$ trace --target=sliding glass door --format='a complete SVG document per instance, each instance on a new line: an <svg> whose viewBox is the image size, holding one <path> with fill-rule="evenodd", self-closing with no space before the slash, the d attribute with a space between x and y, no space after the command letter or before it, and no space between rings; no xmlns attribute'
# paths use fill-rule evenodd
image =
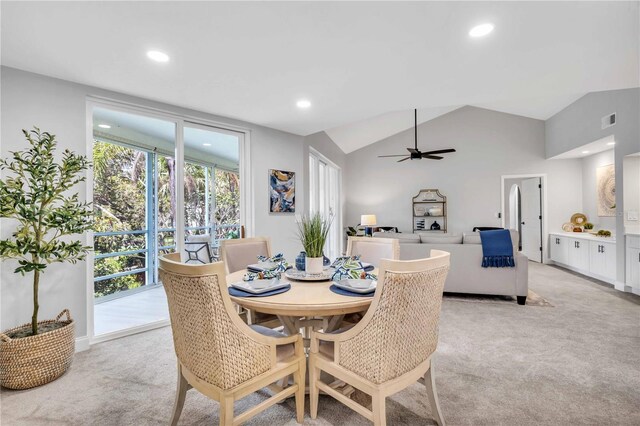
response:
<svg viewBox="0 0 640 426"><path fill-rule="evenodd" d="M207 244L214 255L220 239L240 237L240 186L239 169L242 134L179 120L172 121L118 109L95 106L93 110L93 197L95 217L94 244L94 336L115 334L165 321L168 317L166 300L158 275L159 256L181 250L180 237L188 241L198 237ZM182 146L182 161L176 160L178 143Z"/></svg>
<svg viewBox="0 0 640 426"><path fill-rule="evenodd" d="M239 238L241 233L240 216L240 179L239 175L240 157L240 142L242 134L218 128L191 123L185 123L184 130L185 162L184 183L185 233L187 241L203 241L203 236L207 236L214 255L221 239Z"/></svg>

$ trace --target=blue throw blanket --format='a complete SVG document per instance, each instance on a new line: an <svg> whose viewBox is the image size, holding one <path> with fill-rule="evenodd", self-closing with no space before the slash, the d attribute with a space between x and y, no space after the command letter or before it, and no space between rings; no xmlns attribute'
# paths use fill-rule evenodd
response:
<svg viewBox="0 0 640 426"><path fill-rule="evenodd" d="M509 230L502 229L500 230L480 231L480 236L482 245L483 253L482 267L515 267L512 242Z"/></svg>

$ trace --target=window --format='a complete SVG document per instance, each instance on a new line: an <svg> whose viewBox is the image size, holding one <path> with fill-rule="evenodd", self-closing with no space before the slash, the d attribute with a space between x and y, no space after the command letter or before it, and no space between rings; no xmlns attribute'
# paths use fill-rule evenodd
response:
<svg viewBox="0 0 640 426"><path fill-rule="evenodd" d="M327 241L325 247L325 255L332 259L334 259L342 254L343 241L341 213L340 191L341 183L341 169L316 151L311 149L309 157L310 209L311 214L318 212L325 217L332 219L332 223Z"/></svg>

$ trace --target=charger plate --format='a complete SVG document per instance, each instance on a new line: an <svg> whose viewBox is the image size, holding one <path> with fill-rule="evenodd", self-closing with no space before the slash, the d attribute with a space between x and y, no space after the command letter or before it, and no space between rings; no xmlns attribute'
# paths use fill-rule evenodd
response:
<svg viewBox="0 0 640 426"><path fill-rule="evenodd" d="M317 274L310 274L305 271L300 271L296 269L290 269L284 272L284 276L288 278L293 280L304 281L330 281L336 271L332 268L326 269L321 273Z"/></svg>

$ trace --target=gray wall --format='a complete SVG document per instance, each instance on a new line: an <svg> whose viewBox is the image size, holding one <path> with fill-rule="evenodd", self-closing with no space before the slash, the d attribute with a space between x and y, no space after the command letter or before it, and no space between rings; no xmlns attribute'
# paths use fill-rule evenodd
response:
<svg viewBox="0 0 640 426"><path fill-rule="evenodd" d="M446 155L444 160L409 160L398 164L394 158L377 158L378 155L407 153L406 148L413 146L413 128L347 155L348 164L346 184L347 202L347 225L356 225L362 213L376 214L380 225L397 226L404 232L411 232L412 226L411 199L423 188L438 188L448 198L448 232L470 232L474 226L501 226L501 219L494 217L501 208L501 175L548 174L548 231L557 230L575 212L581 210L581 164L579 160L546 161L545 156L544 121L472 107L464 107L420 125L418 146L422 150L454 147L458 152Z"/></svg>
<svg viewBox="0 0 640 426"><path fill-rule="evenodd" d="M1 127L2 146L0 152L3 158L11 151L25 147L20 129L37 125L42 129L56 134L60 142L60 148L68 148L81 154L86 154L86 99L88 95L93 95L190 116L248 128L251 133L251 161L252 185L254 192L254 234L271 236L274 250L282 251L288 256L294 256L300 247L293 234L295 219L294 214L268 214L268 168L278 168L297 172L296 204L299 210L305 209L305 180L303 170L304 138L252 124L150 101L113 92L29 73L2 66L1 71L2 108ZM87 336L87 306L86 263L73 265L59 264L48 267L43 277L40 288L41 302L40 318L51 318L64 308L69 308L77 322L77 336ZM29 321L31 313L31 289L28 277L22 277L13 273L17 263L3 260L0 269L2 300L1 305L0 328L5 329ZM12 224L4 219L1 224L0 236L5 239L13 230ZM86 193L85 186L81 186L78 191L83 199Z"/></svg>
<svg viewBox="0 0 640 426"><path fill-rule="evenodd" d="M550 118L545 123L546 145L546 154L548 158L579 147L591 142L613 135L615 140L616 200L617 211L615 231L618 236L617 240L617 282L624 283L624 265L625 259L624 252L625 248L623 239L624 229L623 211L624 207L623 159L626 155L640 151L640 88L627 89L589 93ZM617 116L617 125L601 130L601 117L614 112Z"/></svg>
<svg viewBox="0 0 640 426"><path fill-rule="evenodd" d="M613 149L582 158L582 183L583 207L582 211L587 217L589 221L594 224L594 229L605 229L613 232L616 228L616 217L599 217L597 213L597 187L596 174L597 168L605 165L614 164L614 151Z"/></svg>

